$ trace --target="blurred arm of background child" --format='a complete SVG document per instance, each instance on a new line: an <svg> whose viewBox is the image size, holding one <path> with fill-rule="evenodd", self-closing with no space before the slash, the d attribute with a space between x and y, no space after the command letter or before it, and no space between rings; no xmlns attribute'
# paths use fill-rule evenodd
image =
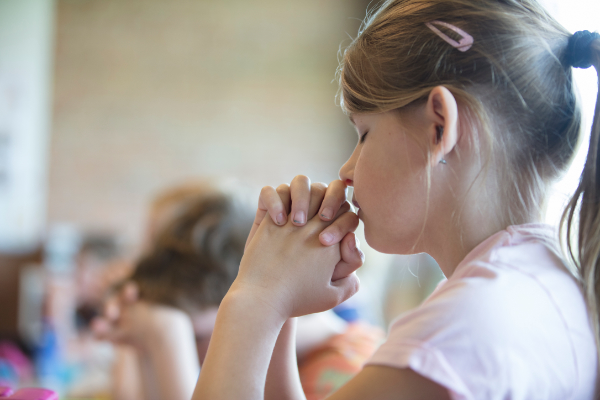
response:
<svg viewBox="0 0 600 400"><path fill-rule="evenodd" d="M199 364L192 324L189 316L184 312L172 307L154 304L138 299L138 289L135 283L129 282L120 292L107 301L104 315L93 322L93 329L97 336L117 344L127 344L135 348L140 364L141 380L144 399L161 399L186 400L190 398L199 372Z"/></svg>

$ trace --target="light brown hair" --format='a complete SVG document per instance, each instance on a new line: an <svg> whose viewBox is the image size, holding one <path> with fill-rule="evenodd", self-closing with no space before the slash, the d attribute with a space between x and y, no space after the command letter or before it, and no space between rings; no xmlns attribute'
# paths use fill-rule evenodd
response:
<svg viewBox="0 0 600 400"><path fill-rule="evenodd" d="M487 158L486 166L500 172L500 178L506 194L503 205L506 225L519 224L542 207L548 186L569 166L580 139L581 119L572 80L572 69L567 57L567 47L571 34L559 24L534 0L388 0L367 17L357 37L343 53L338 71L340 104L346 113L374 113L399 110L425 101L433 88L442 84L451 91L457 100L460 109L483 135L481 154ZM571 230L577 230L577 246L569 240L569 253L577 266L594 325L597 333L600 292L600 176L598 152L600 101L597 101L588 158L579 187L565 214L564 220L571 240ZM448 44L425 25L433 21L441 21L454 25L473 36L475 44L464 54ZM600 71L600 44L598 40L592 43L593 65ZM439 28L452 38L453 32Z"/></svg>
<svg viewBox="0 0 600 400"><path fill-rule="evenodd" d="M234 191L221 189L213 185L201 184L178 187L160 195L154 203L154 207L167 208L168 218L162 221L158 229L153 235L147 252L138 262L131 279L138 284L141 298L150 301L179 308L187 312L196 312L212 306L218 306L236 277L244 249L246 239L250 231L254 216L253 211L244 198Z"/></svg>

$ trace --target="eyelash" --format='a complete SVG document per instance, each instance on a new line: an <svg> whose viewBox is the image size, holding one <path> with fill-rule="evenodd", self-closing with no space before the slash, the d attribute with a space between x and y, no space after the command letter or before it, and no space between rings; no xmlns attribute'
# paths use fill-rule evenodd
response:
<svg viewBox="0 0 600 400"><path fill-rule="evenodd" d="M360 137L359 142L362 144L365 140L366 137L369 132L367 132L369 131L365 132L365 134Z"/></svg>

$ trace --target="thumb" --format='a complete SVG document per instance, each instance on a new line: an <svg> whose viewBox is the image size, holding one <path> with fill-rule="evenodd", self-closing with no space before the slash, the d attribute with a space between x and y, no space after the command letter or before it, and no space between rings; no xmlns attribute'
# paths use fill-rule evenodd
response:
<svg viewBox="0 0 600 400"><path fill-rule="evenodd" d="M338 297L338 304L340 304L348 299L358 292L360 285L360 281L357 275L354 272L349 275L345 277L332 282L331 281L331 286L336 290Z"/></svg>
<svg viewBox="0 0 600 400"><path fill-rule="evenodd" d="M345 235L340 244L341 259L337 264L334 270L331 280L336 281L349 275L362 266L364 261L364 253L359 248L359 243L354 233L350 232Z"/></svg>

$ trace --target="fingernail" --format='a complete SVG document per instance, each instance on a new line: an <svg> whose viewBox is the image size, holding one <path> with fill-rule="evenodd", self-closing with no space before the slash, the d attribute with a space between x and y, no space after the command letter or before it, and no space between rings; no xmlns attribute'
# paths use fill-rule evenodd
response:
<svg viewBox="0 0 600 400"><path fill-rule="evenodd" d="M325 219L330 220L333 216L333 210L330 208L326 208L322 211L321 216Z"/></svg>
<svg viewBox="0 0 600 400"><path fill-rule="evenodd" d="M330 233L322 233L321 236L322 240L327 243L331 243L333 240L333 235Z"/></svg>
<svg viewBox="0 0 600 400"><path fill-rule="evenodd" d="M301 224L305 223L305 213L302 211L297 211L294 216L294 223Z"/></svg>
<svg viewBox="0 0 600 400"><path fill-rule="evenodd" d="M279 225L281 225L285 223L285 217L283 213L279 213L276 217L276 223Z"/></svg>

